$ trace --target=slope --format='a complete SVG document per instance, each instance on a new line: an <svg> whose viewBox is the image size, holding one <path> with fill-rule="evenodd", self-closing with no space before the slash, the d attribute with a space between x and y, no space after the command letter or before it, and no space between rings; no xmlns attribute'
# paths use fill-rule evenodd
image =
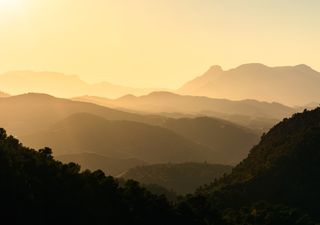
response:
<svg viewBox="0 0 320 225"><path fill-rule="evenodd" d="M31 149L25 147L16 139L11 136L8 137L3 129L0 129L0 176L1 220L17 225L28 224L41 225L68 224L95 225L108 223L109 224L138 225L157 224L184 223L183 217L177 214L174 209L164 197L154 195L139 186L137 182L133 181L129 181L120 186L118 182L110 176L108 177L101 171L85 171L80 173L80 167L73 163L64 164L53 159L50 149L42 149L37 152Z"/></svg>
<svg viewBox="0 0 320 225"><path fill-rule="evenodd" d="M214 204L222 208L235 207L239 207L263 201L272 204L278 204L300 209L310 214L319 220L320 211L318 205L320 198L319 190L320 186L319 173L320 175L320 166L319 162L320 158L320 108L310 111L305 111L299 114L295 114L292 118L284 120L273 128L267 134L263 136L259 144L252 149L248 157L237 166L233 170L231 174L201 189L203 193L211 193Z"/></svg>
<svg viewBox="0 0 320 225"><path fill-rule="evenodd" d="M231 164L235 165L247 156L250 148L257 144L259 140L259 136L251 130L237 125L233 123L223 120L207 117L200 117L196 118L168 119L161 125L195 142L216 150L216 152L219 152L220 160L215 162L226 164Z"/></svg>
<svg viewBox="0 0 320 225"><path fill-rule="evenodd" d="M180 194L192 193L201 185L203 185L212 181L231 171L232 167L230 166L212 164L204 163L183 163L179 164L161 164L142 166L136 167L129 170L120 177L127 179L133 179L138 181L143 184L156 184L164 187L169 190L172 190Z"/></svg>
<svg viewBox="0 0 320 225"><path fill-rule="evenodd" d="M120 158L137 158L144 161L153 163L170 162L174 162L215 160L217 154L212 150L191 141L167 129L159 127L131 121L109 121L101 117L90 114L81 113L74 114L62 120L46 130L29 135L20 137L22 141L33 148L40 148L46 146L54 148L56 155L65 154L89 152L103 155L104 156Z"/></svg>

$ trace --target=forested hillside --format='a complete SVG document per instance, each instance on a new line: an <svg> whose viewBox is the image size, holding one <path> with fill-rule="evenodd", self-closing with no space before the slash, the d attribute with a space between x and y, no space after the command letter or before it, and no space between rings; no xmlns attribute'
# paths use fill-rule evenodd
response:
<svg viewBox="0 0 320 225"><path fill-rule="evenodd" d="M162 186L179 194L183 194L192 193L200 186L211 182L215 179L221 178L219 177L230 172L232 168L231 166L214 164L202 163L182 163L178 164L159 164L143 166L140 166L130 169L120 177L127 179L132 179L138 181L143 184L156 184Z"/></svg>
<svg viewBox="0 0 320 225"><path fill-rule="evenodd" d="M111 177L98 170L94 172L86 171L80 173L80 167L76 164L72 163L64 164L53 159L51 154L51 150L47 148L41 149L37 152L31 149L22 146L19 141L11 136L7 136L5 131L1 128L0 133L0 173L1 221L10 224L48 224L52 225L59 224L137 224L169 224L177 220L179 217L164 197L152 195L147 191L139 186L137 182L131 181L127 181L122 187Z"/></svg>
<svg viewBox="0 0 320 225"><path fill-rule="evenodd" d="M262 136L260 143L252 149L248 157L233 169L232 173L198 190L198 197L202 196L210 207L228 210L232 210L237 213L245 211L245 207L249 207L252 211L256 207L268 208L274 210L278 207L287 207L291 210L285 210L286 212L296 216L295 210L306 213L315 220L320 221L320 213L318 205L320 198L320 194L319 190L320 186L320 108L314 110L296 114L291 119L285 119L270 130L267 134ZM298 220L293 220L299 224L310 224L305 221L298 223ZM266 204L256 204L260 202L265 202Z"/></svg>

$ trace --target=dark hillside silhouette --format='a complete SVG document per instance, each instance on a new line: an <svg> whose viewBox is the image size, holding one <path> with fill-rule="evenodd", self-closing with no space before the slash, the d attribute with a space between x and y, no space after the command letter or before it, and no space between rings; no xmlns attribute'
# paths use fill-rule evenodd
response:
<svg viewBox="0 0 320 225"><path fill-rule="evenodd" d="M317 109L293 115L291 119L285 119L280 123L273 127L267 134L262 136L260 143L252 149L248 157L235 167L230 175L225 176L209 185L203 186L193 198L204 198L204 203L208 205L202 211L204 218L208 218L207 207L231 210L234 214L239 216L247 210L247 215L251 210L260 211L267 210L282 212L290 212L296 216L303 217L303 212L310 215L300 219L292 217L293 221L298 224L317 224L309 220L311 216L315 221L320 221L320 213L318 205L320 198L320 194L319 190L320 186L319 176L320 172L320 108ZM280 223L279 221L275 224L291 224L288 222Z"/></svg>
<svg viewBox="0 0 320 225"><path fill-rule="evenodd" d="M64 164L58 161L53 160L51 153L51 149L47 148L41 149L37 152L22 146L19 141L11 136L8 137L3 129L0 129L0 173L1 221L6 223L15 224L37 224L41 225L70 224L131 224L169 224L172 222L176 222L179 217L164 197L152 195L134 181L128 181L121 186L111 177L98 170L93 172L87 171L80 173L80 167L76 164L72 163Z"/></svg>

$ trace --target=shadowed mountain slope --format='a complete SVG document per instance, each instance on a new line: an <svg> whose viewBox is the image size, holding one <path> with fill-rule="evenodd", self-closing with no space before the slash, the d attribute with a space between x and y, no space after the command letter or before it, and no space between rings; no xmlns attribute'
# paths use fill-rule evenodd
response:
<svg viewBox="0 0 320 225"><path fill-rule="evenodd" d="M231 166L221 165L202 163L183 163L179 164L162 164L142 166L136 167L129 170L120 177L127 179L133 179L138 181L143 184L156 184L164 187L169 190L172 190L180 194L192 193L194 191L201 185L211 182L215 179L221 177L222 175L230 172L232 168Z"/></svg>
<svg viewBox="0 0 320 225"><path fill-rule="evenodd" d="M220 153L220 161L215 161L224 164L236 164L246 157L249 153L249 149L259 142L259 137L256 133L249 129L242 127L230 122L223 120L207 117L200 117L198 118L192 118L170 119L166 120L163 124L163 126L195 142L203 145L215 150Z"/></svg>
<svg viewBox="0 0 320 225"><path fill-rule="evenodd" d="M169 152L166 157L156 162L175 162L179 157L183 161L193 160L207 161L226 164L236 164L247 156L249 149L258 142L259 139L257 134L250 130L223 120L205 117L201 118L177 119L164 119L160 126L151 126L146 124L129 121L108 121L101 117L98 117L91 114L83 114L75 114L61 121L54 125L49 129L37 132L31 135L20 136L22 140L29 145L35 148L39 148L47 144L55 149L55 154L64 154L90 152L118 158L136 157L144 160L148 162L153 162L163 152ZM180 156L175 152L176 148L181 150L202 149L198 155L194 153L195 159L188 158L186 153L181 152ZM141 147L141 153L136 152ZM146 158L148 155L154 159ZM170 158L170 152L171 150L172 158ZM152 154L159 154L153 157Z"/></svg>
<svg viewBox="0 0 320 225"><path fill-rule="evenodd" d="M167 129L159 127L131 121L109 121L101 117L90 114L79 113L71 116L53 125L50 129L38 132L31 135L22 136L21 140L28 145L35 148L40 148L46 146L54 148L56 155L65 154L88 152L99 154L110 157L123 158L137 158L147 162L155 163L168 162L203 161L207 160L210 161L215 160L217 153L210 149L189 140Z"/></svg>

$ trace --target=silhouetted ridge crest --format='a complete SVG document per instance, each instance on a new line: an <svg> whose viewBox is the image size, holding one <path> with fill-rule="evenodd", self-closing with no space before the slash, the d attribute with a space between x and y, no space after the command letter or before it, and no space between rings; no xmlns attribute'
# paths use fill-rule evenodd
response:
<svg viewBox="0 0 320 225"><path fill-rule="evenodd" d="M294 66L276 66L272 67L257 63L251 63L249 64L244 64L232 69L218 72L212 72L210 69L201 76L185 83L182 87L178 89L178 93L183 94L201 96L205 96L213 98L224 98L232 100L240 100L254 97L256 100L272 102L273 101L288 105L304 105L310 102L318 102L320 99L319 85L320 87L320 73L314 70L308 66L303 64Z"/></svg>

